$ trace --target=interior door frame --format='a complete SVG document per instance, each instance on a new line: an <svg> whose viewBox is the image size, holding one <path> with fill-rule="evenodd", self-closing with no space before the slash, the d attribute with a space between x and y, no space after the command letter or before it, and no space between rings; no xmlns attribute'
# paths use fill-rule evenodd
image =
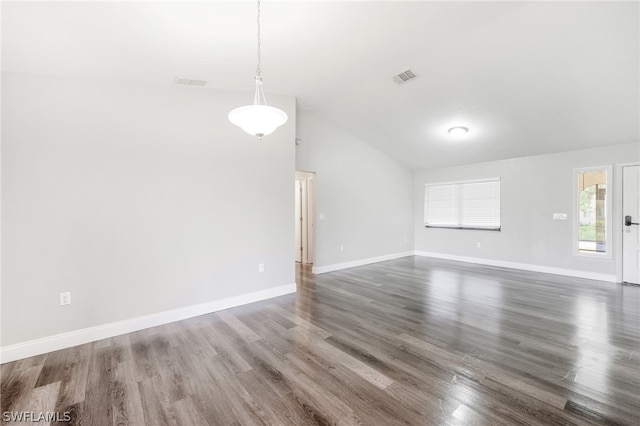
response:
<svg viewBox="0 0 640 426"><path fill-rule="evenodd" d="M303 249L304 243L303 225L302 196L302 187L304 180L300 179L296 177L295 182L295 246L296 244L295 253L295 262L304 263Z"/></svg>
<svg viewBox="0 0 640 426"><path fill-rule="evenodd" d="M301 264L313 264L315 255L315 185L316 173L312 172L296 170L295 180L301 182L301 187L302 191L301 196L301 216L303 219L301 223L301 241L303 249L301 255Z"/></svg>
<svg viewBox="0 0 640 426"><path fill-rule="evenodd" d="M614 218L613 223L615 235L615 243L616 275L616 283L622 283L623 275L623 257L622 253L623 247L623 240L622 235L624 224L622 216L623 210L623 202L622 198L623 190L623 168L631 166L640 166L640 162L630 162L628 163L621 163L616 165L616 170L615 174L617 178L614 180L615 184L615 206L614 210L617 218Z"/></svg>

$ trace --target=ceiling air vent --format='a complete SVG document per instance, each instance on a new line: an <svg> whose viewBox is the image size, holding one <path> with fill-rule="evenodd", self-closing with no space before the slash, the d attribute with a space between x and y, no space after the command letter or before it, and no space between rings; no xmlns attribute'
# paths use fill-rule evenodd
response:
<svg viewBox="0 0 640 426"><path fill-rule="evenodd" d="M407 82L416 78L418 76L411 70L409 69L393 77L394 82L398 84L403 84Z"/></svg>
<svg viewBox="0 0 640 426"><path fill-rule="evenodd" d="M198 86L202 87L208 82L201 80L197 80L181 78L176 77L174 81L174 83L180 85Z"/></svg>

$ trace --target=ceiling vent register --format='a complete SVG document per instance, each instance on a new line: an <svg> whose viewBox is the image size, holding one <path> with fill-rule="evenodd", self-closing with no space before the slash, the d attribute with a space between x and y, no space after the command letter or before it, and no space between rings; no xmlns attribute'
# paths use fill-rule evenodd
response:
<svg viewBox="0 0 640 426"><path fill-rule="evenodd" d="M200 86L200 87L204 86L207 82L202 80L197 80L181 78L176 77L175 80L175 84L182 85L196 86Z"/></svg>
<svg viewBox="0 0 640 426"><path fill-rule="evenodd" d="M393 77L394 82L398 84L404 84L416 78L418 76L411 70L409 69Z"/></svg>

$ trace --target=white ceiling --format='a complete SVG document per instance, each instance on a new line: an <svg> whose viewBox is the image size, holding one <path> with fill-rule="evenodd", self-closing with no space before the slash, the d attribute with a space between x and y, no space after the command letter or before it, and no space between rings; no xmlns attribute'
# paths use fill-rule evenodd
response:
<svg viewBox="0 0 640 426"><path fill-rule="evenodd" d="M640 141L640 10L638 2L417 2L265 1L262 6L264 91L297 96L299 108L314 110L384 152L415 169L444 166ZM2 4L2 71L164 84L171 84L176 76L209 81L206 87L251 91L255 69L255 2L19 2ZM391 77L411 67L420 77L399 87ZM472 129L466 138L454 140L445 132L450 126L460 124Z"/></svg>

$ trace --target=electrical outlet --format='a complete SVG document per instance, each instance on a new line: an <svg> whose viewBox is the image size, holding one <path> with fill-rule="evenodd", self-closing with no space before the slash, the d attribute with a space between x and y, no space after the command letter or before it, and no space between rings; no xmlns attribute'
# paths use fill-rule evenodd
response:
<svg viewBox="0 0 640 426"><path fill-rule="evenodd" d="M567 214L565 213L553 213L553 220L567 220Z"/></svg>
<svg viewBox="0 0 640 426"><path fill-rule="evenodd" d="M60 293L59 298L60 296L60 305L62 306L71 304L71 293L69 292L62 292L64 293Z"/></svg>
<svg viewBox="0 0 640 426"><path fill-rule="evenodd" d="M265 271L265 267L264 263L260 263L258 266L258 270L259 272L263 272Z"/></svg>
<svg viewBox="0 0 640 426"><path fill-rule="evenodd" d="M323 213L319 213L319 220L324 220L325 218L325 214Z"/></svg>
<svg viewBox="0 0 640 426"><path fill-rule="evenodd" d="M340 248L340 251L344 251L344 245L341 244L339 248Z"/></svg>
<svg viewBox="0 0 640 426"><path fill-rule="evenodd" d="M408 242L408 238L406 236L404 239L404 243L407 243Z"/></svg>
<svg viewBox="0 0 640 426"><path fill-rule="evenodd" d="M481 248L481 244L482 246L481 242L476 242L476 246L477 248Z"/></svg>

